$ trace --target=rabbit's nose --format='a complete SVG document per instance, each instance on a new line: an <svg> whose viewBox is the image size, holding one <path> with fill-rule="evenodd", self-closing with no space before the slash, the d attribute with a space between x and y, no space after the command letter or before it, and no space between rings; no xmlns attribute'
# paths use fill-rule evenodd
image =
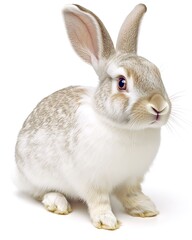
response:
<svg viewBox="0 0 192 240"><path fill-rule="evenodd" d="M168 113L169 109L169 105L162 95L158 94L154 94L151 98L148 105L148 111L154 115L158 114L159 115L166 115L164 114Z"/></svg>

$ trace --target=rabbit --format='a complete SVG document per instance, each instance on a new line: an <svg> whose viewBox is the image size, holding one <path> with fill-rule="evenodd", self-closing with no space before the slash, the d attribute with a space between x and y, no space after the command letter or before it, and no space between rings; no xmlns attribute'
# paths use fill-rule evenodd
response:
<svg viewBox="0 0 192 240"><path fill-rule="evenodd" d="M81 59L92 66L99 78L98 87L71 86L58 91L43 99L35 108L25 121L18 136L15 154L18 174L22 188L33 197L40 200L47 210L59 214L69 214L72 210L67 198L81 200L87 204L88 209L92 223L96 228L112 230L119 228L120 224L112 210L110 200L112 193L121 202L127 213L133 216L146 217L156 216L158 212L153 202L142 192L141 184L158 151L160 143L161 127L167 123L171 112L171 103L162 81L159 70L154 64L142 57L137 55L137 38L141 19L147 9L144 4L137 5L126 18L120 30L115 48L108 32L102 22L94 13L79 5L74 4L66 6L63 12L67 33L74 49Z"/></svg>

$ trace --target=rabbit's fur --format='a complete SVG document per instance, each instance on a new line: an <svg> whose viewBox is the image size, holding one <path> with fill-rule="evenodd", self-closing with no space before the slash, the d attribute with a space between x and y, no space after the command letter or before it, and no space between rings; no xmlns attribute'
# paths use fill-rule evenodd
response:
<svg viewBox="0 0 192 240"><path fill-rule="evenodd" d="M64 14L68 34L74 48L78 55L94 67L100 81L97 89L79 86L65 88L52 94L41 101L26 120L19 134L16 146L16 161L23 188L36 198L40 199L48 210L61 214L66 214L70 212L71 208L65 197L82 199L87 203L93 224L99 228L116 229L119 225L111 209L109 195L114 192L130 215L143 217L154 216L158 213L153 203L142 193L140 185L144 177L157 153L159 147L161 126L167 122L171 109L171 104L162 82L159 71L156 66L147 60L136 55L138 29L141 18L146 10L145 5L139 4L128 16L123 24L118 37L116 51L106 29L98 17L88 10L78 5L71 5L66 7ZM127 88L122 90L122 86Z"/></svg>

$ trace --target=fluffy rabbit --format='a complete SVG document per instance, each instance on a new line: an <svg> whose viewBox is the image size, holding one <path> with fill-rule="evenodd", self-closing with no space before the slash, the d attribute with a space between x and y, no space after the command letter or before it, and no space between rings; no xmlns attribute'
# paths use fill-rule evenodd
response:
<svg viewBox="0 0 192 240"><path fill-rule="evenodd" d="M20 178L26 191L35 197L41 200L43 204L49 211L60 214L68 214L72 208L65 197L84 200L88 207L91 219L96 228L113 229L119 228L119 224L111 209L110 200L110 194L115 194L130 215L144 217L150 217L158 214L156 208L149 198L143 194L140 185L159 149L161 128L168 120L171 109L171 104L161 79L160 73L156 66L144 58L137 55L137 37L141 19L146 10L146 5L139 4L132 11L125 20L120 30L115 49L109 34L100 19L92 12L78 5L70 5L65 8L64 17L69 38L77 54L86 62L92 65L99 78L99 83L97 89L78 86L70 87L60 90L43 99L32 112L24 123L18 137L16 148L16 161Z"/></svg>

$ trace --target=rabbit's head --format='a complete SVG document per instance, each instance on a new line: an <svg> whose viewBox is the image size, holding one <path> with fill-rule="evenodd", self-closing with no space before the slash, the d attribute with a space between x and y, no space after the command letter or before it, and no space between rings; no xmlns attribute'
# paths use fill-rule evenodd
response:
<svg viewBox="0 0 192 240"><path fill-rule="evenodd" d="M143 15L146 11L146 6L142 4L138 4L127 17L121 27L117 41L116 50L107 30L99 18L94 14L88 10L78 5L71 5L66 7L64 11L64 15L67 31L73 47L78 55L85 61L93 66L100 80L94 98L94 107L98 114L105 120L117 126L130 129L158 128L165 124L169 117L171 109L171 104L162 82L160 73L157 67L149 61L144 58L137 55L137 39L140 22Z"/></svg>

